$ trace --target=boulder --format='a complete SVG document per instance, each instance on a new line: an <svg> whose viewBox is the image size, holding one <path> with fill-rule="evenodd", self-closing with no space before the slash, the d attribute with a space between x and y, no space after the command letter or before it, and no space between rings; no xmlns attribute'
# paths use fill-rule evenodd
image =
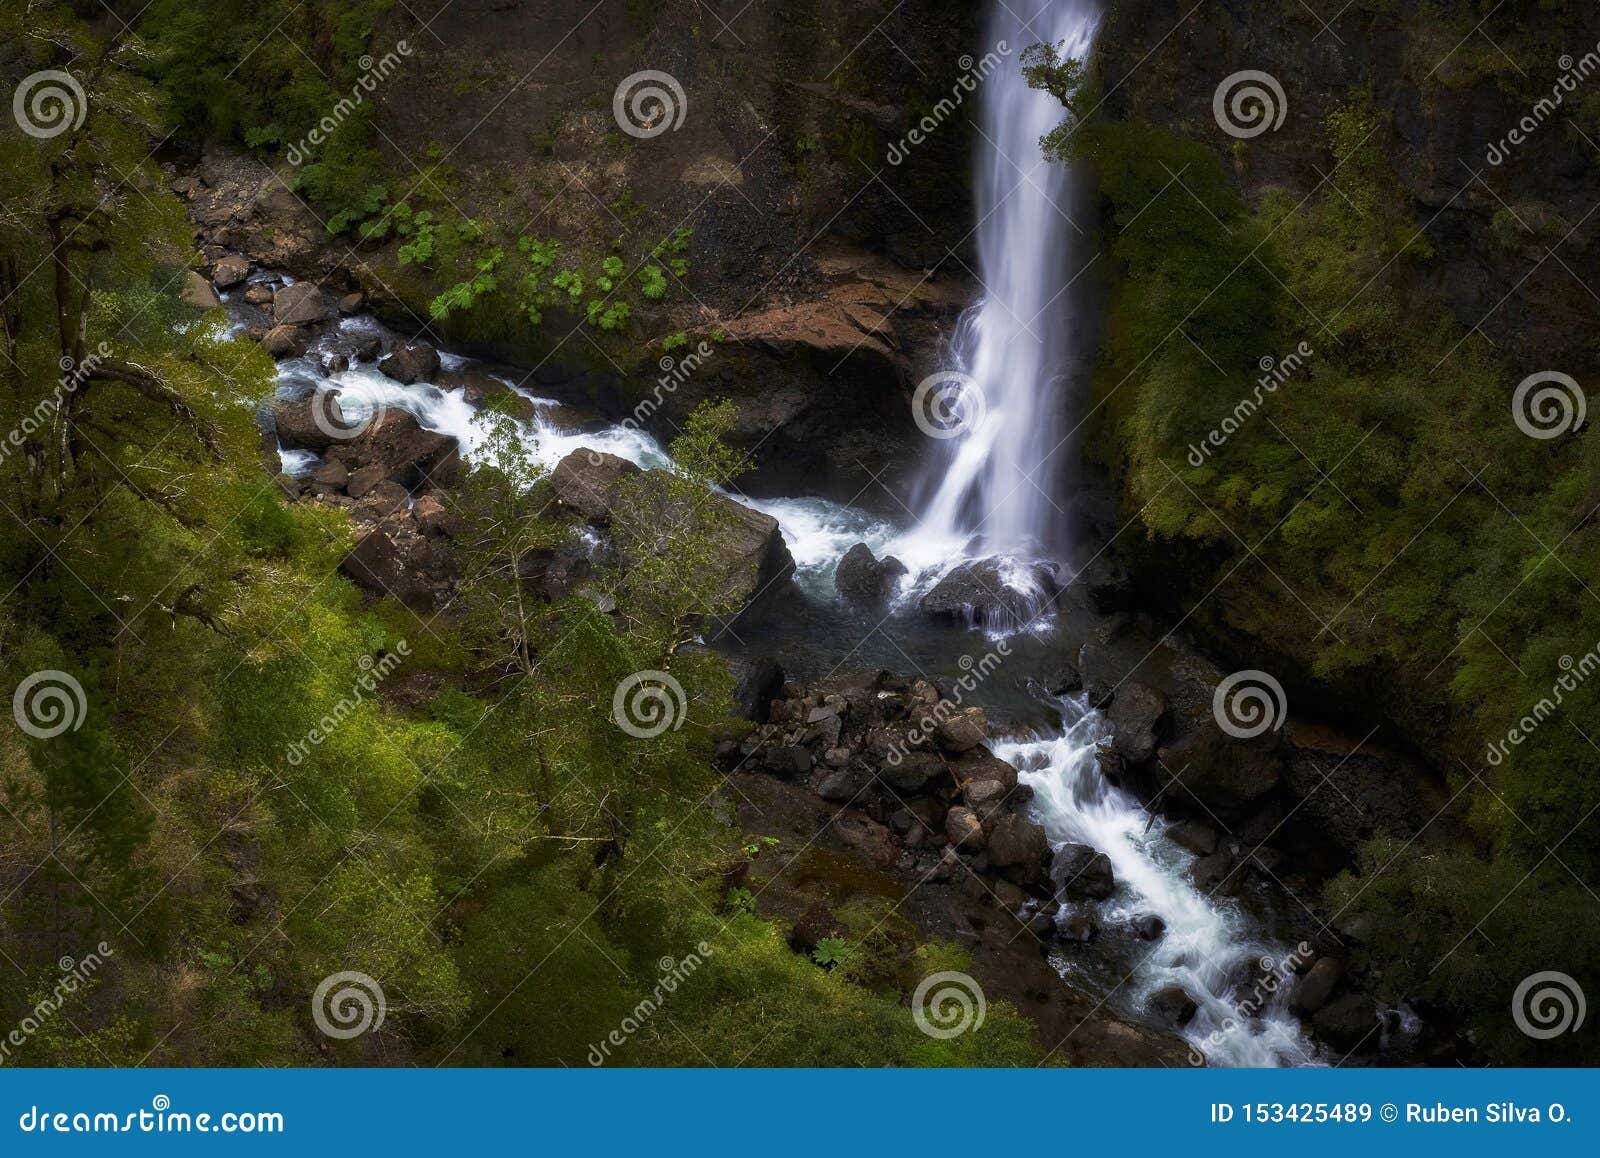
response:
<svg viewBox="0 0 1600 1158"><path fill-rule="evenodd" d="M1076 665L1080 675L1082 687L1092 707L1103 708L1109 704L1120 683L1127 674L1126 665L1118 663L1105 646L1093 643L1086 643L1080 649Z"/></svg>
<svg viewBox="0 0 1600 1158"><path fill-rule="evenodd" d="M867 608L878 608L887 603L899 579L907 573L907 568L893 556L878 560L865 543L857 543L838 562L834 581L837 592L847 602Z"/></svg>
<svg viewBox="0 0 1600 1158"><path fill-rule="evenodd" d="M1291 995L1289 1004L1291 1011L1302 1016L1314 1015L1326 1005L1344 974L1343 963L1336 958L1322 957L1317 960L1306 974L1298 980Z"/></svg>
<svg viewBox="0 0 1600 1158"><path fill-rule="evenodd" d="M251 267L248 260L238 255L227 255L218 260L213 267L211 282L217 289L227 289L242 282L248 277Z"/></svg>
<svg viewBox="0 0 1600 1158"><path fill-rule="evenodd" d="M939 746L946 751L957 753L967 752L982 744L987 734L987 723L982 708L968 707L959 710L939 721L934 728L934 737Z"/></svg>
<svg viewBox="0 0 1600 1158"><path fill-rule="evenodd" d="M1068 842L1055 852L1049 871L1050 877L1064 896L1071 899L1103 900L1110 896L1116 887L1111 863L1108 857L1090 846Z"/></svg>
<svg viewBox="0 0 1600 1158"><path fill-rule="evenodd" d="M1149 941L1159 940L1164 935L1166 928L1165 922L1159 915L1149 914L1134 918L1133 929L1135 934L1140 940Z"/></svg>
<svg viewBox="0 0 1600 1158"><path fill-rule="evenodd" d="M360 467L350 472L346 486L347 493L353 498L359 499L387 477L388 468L385 464L376 463Z"/></svg>
<svg viewBox="0 0 1600 1158"><path fill-rule="evenodd" d="M969 625L1007 627L1030 622L1054 601L1055 586L1053 576L1043 567L1020 568L1009 560L985 559L956 566L920 599L919 610L932 618Z"/></svg>
<svg viewBox="0 0 1600 1158"><path fill-rule="evenodd" d="M997 869L1018 869L1019 879L1030 880L1043 875L1045 864L1051 856L1049 841L1044 829L1034 821L1014 813L1003 816L994 824L987 840L991 865Z"/></svg>
<svg viewBox="0 0 1600 1158"><path fill-rule="evenodd" d="M462 528L461 518L440 499L437 494L429 493L416 499L412 512L419 528L426 534L454 537Z"/></svg>
<svg viewBox="0 0 1600 1158"><path fill-rule="evenodd" d="M375 529L368 532L341 562L340 571L361 587L378 594L390 594L409 602L430 593L432 584L421 563L425 562L403 552L384 530Z"/></svg>
<svg viewBox="0 0 1600 1158"><path fill-rule="evenodd" d="M549 479L558 502L574 510L589 522L602 525L609 522L617 484L624 479L640 473L640 468L629 460L607 453L580 449L567 455L556 465Z"/></svg>
<svg viewBox="0 0 1600 1158"><path fill-rule="evenodd" d="M403 384L410 385L420 382L431 382L439 373L441 362L438 352L431 344L421 341L412 341L402 345L379 361L378 368L385 375Z"/></svg>
<svg viewBox="0 0 1600 1158"><path fill-rule="evenodd" d="M308 282L299 282L279 288L273 299L273 319L280 325L307 325L329 320L337 315L337 310L316 285Z"/></svg>
<svg viewBox="0 0 1600 1158"><path fill-rule="evenodd" d="M377 520L407 509L410 502L409 491L402 485L386 478L355 503L353 510L360 517Z"/></svg>
<svg viewBox="0 0 1600 1158"><path fill-rule="evenodd" d="M338 299L337 308L341 315L349 316L358 313L364 304L364 295L358 291L343 296Z"/></svg>
<svg viewBox="0 0 1600 1158"><path fill-rule="evenodd" d="M1208 856L1216 851L1218 839L1216 831L1205 824L1195 821L1187 820L1175 823L1168 827L1166 834L1174 843L1198 856Z"/></svg>
<svg viewBox="0 0 1600 1158"><path fill-rule="evenodd" d="M1192 873L1194 886L1209 895L1221 889L1232 877L1234 858L1224 849L1200 858L1194 863Z"/></svg>
<svg viewBox="0 0 1600 1158"><path fill-rule="evenodd" d="M429 483L438 486L449 486L460 471L459 441L452 435L423 429L412 414L404 410L390 409L348 443L343 453L361 466L380 465L385 469L384 478L399 482L411 490Z"/></svg>
<svg viewBox="0 0 1600 1158"><path fill-rule="evenodd" d="M185 303L197 309L208 310L219 307L221 303L211 284L202 276L191 270L187 276L185 286L180 295Z"/></svg>
<svg viewBox="0 0 1600 1158"><path fill-rule="evenodd" d="M325 485L335 490L343 490L348 480L348 472L344 465L336 461L328 461L315 468L310 476L313 483Z"/></svg>
<svg viewBox="0 0 1600 1158"><path fill-rule="evenodd" d="M977 852L985 846L986 840L982 826L974 811L962 806L955 806L947 813L945 826L947 839L958 850L966 852Z"/></svg>
<svg viewBox="0 0 1600 1158"><path fill-rule="evenodd" d="M1195 1015L1198 1008L1196 1003L1182 987L1174 985L1157 990L1150 998L1150 1007L1153 1014L1163 1022L1179 1027L1186 1025Z"/></svg>
<svg viewBox="0 0 1600 1158"><path fill-rule="evenodd" d="M899 794L911 794L924 791L928 785L944 773L945 765L935 754L912 751L901 753L898 759L885 760L878 772L879 777Z"/></svg>
<svg viewBox="0 0 1600 1158"><path fill-rule="evenodd" d="M776 775L784 777L802 777L810 773L812 761L811 754L805 747L795 745L777 747L768 751L763 762L767 769Z"/></svg>
<svg viewBox="0 0 1600 1158"><path fill-rule="evenodd" d="M306 352L308 337L304 330L297 326L288 324L280 324L272 327L262 336L260 344L265 352L276 359L299 357Z"/></svg>
<svg viewBox="0 0 1600 1158"><path fill-rule="evenodd" d="M333 433L345 423L337 401L338 391L318 391L300 399L275 399L271 409L278 440L284 448L324 451L336 441Z"/></svg>
<svg viewBox="0 0 1600 1158"><path fill-rule="evenodd" d="M1162 788L1197 803L1225 822L1241 819L1252 811L1280 783L1282 760L1269 746L1227 738L1209 719L1201 729L1160 750L1160 762L1154 770Z"/></svg>
<svg viewBox="0 0 1600 1158"><path fill-rule="evenodd" d="M1100 923L1093 913L1085 912L1075 912L1063 918L1057 927L1057 935L1061 940L1071 943L1087 943L1100 933Z"/></svg>
<svg viewBox="0 0 1600 1158"><path fill-rule="evenodd" d="M1313 1017L1312 1024L1318 1036L1337 1049L1348 1052L1356 1050L1364 1043L1376 1043L1380 1019L1380 1010L1375 1000L1366 994L1351 994L1335 1000L1321 1008Z"/></svg>
<svg viewBox="0 0 1600 1158"><path fill-rule="evenodd" d="M1146 762L1155 754L1167 709L1166 697L1158 690L1141 683L1125 682L1116 691L1108 713L1108 719L1112 727L1115 747L1128 763L1138 764Z"/></svg>
<svg viewBox="0 0 1600 1158"><path fill-rule="evenodd" d="M257 282L247 286L242 293L242 299L246 304L258 306L270 305L274 296L273 286L264 282Z"/></svg>

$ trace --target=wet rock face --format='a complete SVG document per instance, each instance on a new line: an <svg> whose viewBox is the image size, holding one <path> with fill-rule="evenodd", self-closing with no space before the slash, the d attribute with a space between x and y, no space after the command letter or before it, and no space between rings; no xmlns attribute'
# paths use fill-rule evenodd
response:
<svg viewBox="0 0 1600 1158"><path fill-rule="evenodd" d="M919 602L920 611L932 618L967 625L1010 627L1029 622L1053 604L1056 588L1054 576L1042 566L1019 572L1002 560L986 559L959 565L942 578ZM1014 584L1019 582L1031 589L1021 591Z"/></svg>
<svg viewBox="0 0 1600 1158"><path fill-rule="evenodd" d="M865 543L856 543L839 561L835 575L835 588L843 599L850 603L867 608L881 608L888 602L899 579L907 573L905 565L891 555L879 561Z"/></svg>
<svg viewBox="0 0 1600 1158"><path fill-rule="evenodd" d="M432 382L440 374L441 360L437 350L427 342L413 341L403 344L379 361L379 370L387 376L405 385L410 385L422 382Z"/></svg>

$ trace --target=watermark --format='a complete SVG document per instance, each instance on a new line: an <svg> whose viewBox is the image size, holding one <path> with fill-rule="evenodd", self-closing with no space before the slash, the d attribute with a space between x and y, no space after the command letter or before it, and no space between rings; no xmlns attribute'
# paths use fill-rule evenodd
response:
<svg viewBox="0 0 1600 1158"><path fill-rule="evenodd" d="M316 148L327 142L335 131L365 102L367 95L371 93L398 68L402 57L410 56L412 49L406 39L396 41L394 49L375 61L371 55L363 55L357 62L363 73L352 86L349 95L341 98L328 115L324 116L305 136L290 146L285 155L290 164L298 166L308 160Z"/></svg>
<svg viewBox="0 0 1600 1158"><path fill-rule="evenodd" d="M1200 1041L1191 1043L1187 1061L1198 1068L1207 1064L1206 1050L1221 1047L1229 1037L1271 1005L1288 980L1304 966L1314 961L1314 954L1310 945L1302 940L1281 960L1263 954L1257 961L1258 971L1251 987L1246 994L1234 993L1233 1012L1219 1023Z"/></svg>
<svg viewBox="0 0 1600 1158"><path fill-rule="evenodd" d="M1530 437L1541 440L1553 439L1581 427L1586 417L1586 395L1575 379L1563 372L1548 370L1530 375L1519 384L1514 393L1511 406L1512 417L1518 429Z"/></svg>
<svg viewBox="0 0 1600 1158"><path fill-rule="evenodd" d="M13 95L13 114L17 124L25 133L39 139L48 139L81 127L87 115L88 101L81 83L68 72L57 70L43 70L31 74L23 79Z"/></svg>
<svg viewBox="0 0 1600 1158"><path fill-rule="evenodd" d="M327 1036L339 1040L349 1040L381 1027L385 1019L387 1007L385 993L380 983L370 975L357 971L341 971L324 978L314 990L311 1000L312 1018L318 1029Z"/></svg>
<svg viewBox="0 0 1600 1158"><path fill-rule="evenodd" d="M987 412L986 396L974 378L960 371L940 371L925 377L915 389L911 401L914 424L928 437L940 440L951 439L975 430L982 424Z"/></svg>
<svg viewBox="0 0 1600 1158"><path fill-rule="evenodd" d="M612 719L628 735L642 739L654 738L667 730L680 730L687 717L687 697L680 683L670 674L662 671L649 670L634 673L619 682L613 695Z"/></svg>
<svg viewBox="0 0 1600 1158"><path fill-rule="evenodd" d="M639 139L649 139L680 128L687 114L687 97L681 84L670 74L656 70L645 70L629 74L618 85L613 96L612 107L614 119L624 133Z"/></svg>
<svg viewBox="0 0 1600 1158"><path fill-rule="evenodd" d="M1221 730L1234 738L1248 740L1282 727L1287 718L1287 700L1283 687L1271 674L1259 670L1247 669L1230 675L1218 684L1213 697L1213 715Z"/></svg>
<svg viewBox="0 0 1600 1158"><path fill-rule="evenodd" d="M36 1033L59 1012L69 997L87 984L108 958L115 954L108 942L100 941L94 950L77 960L67 955L59 960L58 967L62 975L49 993L39 1000L28 1014L0 1040L0 1065L4 1063Z"/></svg>
<svg viewBox="0 0 1600 1158"><path fill-rule="evenodd" d="M345 412L340 401L342 392L336 389L318 389L309 400L311 421L320 431L334 440L345 441L355 438L376 426L387 413L388 406L379 400L363 404L364 410L354 422Z"/></svg>
<svg viewBox="0 0 1600 1158"><path fill-rule="evenodd" d="M650 1020L671 994L703 965L706 959L714 955L714 949L706 942L702 941L680 961L669 956L661 958L658 963L659 975L651 994L643 998L601 1042L591 1044L586 1059L592 1067L600 1067L610 1058L612 1050L621 1047Z"/></svg>
<svg viewBox="0 0 1600 1158"><path fill-rule="evenodd" d="M958 971L941 971L927 975L917 986L912 997L912 1018L918 1029L929 1037L944 1040L981 1029L986 1016L987 1005L985 995L979 983L968 974Z"/></svg>
<svg viewBox="0 0 1600 1158"><path fill-rule="evenodd" d="M411 652L408 641L401 639L394 648L375 661L371 655L363 655L358 662L361 672L347 694L307 732L304 738L290 743L285 752L289 765L298 767L310 753L312 747L321 745L346 721Z"/></svg>
<svg viewBox="0 0 1600 1158"><path fill-rule="evenodd" d="M920 746L932 738L938 726L960 710L967 695L973 691L999 667L1004 658L1009 657L1011 651L1009 640L1001 640L980 659L975 661L969 653L961 656L958 663L964 674L956 680L951 696L942 697L918 719L910 731L890 748L885 758L887 764L895 768L902 763L912 748Z"/></svg>
<svg viewBox="0 0 1600 1158"><path fill-rule="evenodd" d="M1530 1038L1546 1040L1581 1029L1586 1015L1586 1001L1582 988L1573 977L1558 971L1542 971L1528 976L1521 981L1514 992L1511 1004L1513 1019L1519 1030Z"/></svg>
<svg viewBox="0 0 1600 1158"><path fill-rule="evenodd" d="M87 713L86 695L79 681L69 673L52 669L33 672L19 683L13 697L13 711L15 722L28 735L38 739L49 739L80 728Z"/></svg>
<svg viewBox="0 0 1600 1158"><path fill-rule="evenodd" d="M33 434L51 425L67 398L76 392L92 375L99 364L113 354L112 348L103 341L79 363L70 357L62 357L58 364L61 375L51 393L36 403L0 444L0 462L13 453L24 448Z"/></svg>
<svg viewBox="0 0 1600 1158"><path fill-rule="evenodd" d="M1280 127L1287 113L1287 100L1281 84L1270 74L1256 70L1244 70L1228 75L1214 90L1212 109L1216 123L1227 134L1239 139L1249 139Z"/></svg>
<svg viewBox="0 0 1600 1158"><path fill-rule="evenodd" d="M640 431L644 423L664 405L665 398L673 394L715 355L715 349L708 340L701 339L693 350L676 358L665 354L657 364L662 372L649 397L641 400L634 408L630 415L619 424L623 430ZM586 451L591 465L598 466L603 460L602 453L591 448Z"/></svg>
<svg viewBox="0 0 1600 1158"><path fill-rule="evenodd" d="M220 1113L171 1111L171 1098L164 1094L156 1094L149 1108L123 1113L103 1111L57 1111L32 1105L19 1116L18 1125L24 1133L150 1133L169 1134L192 1133L264 1133L281 1134L285 1132L284 1114L274 1111L228 1111Z"/></svg>
<svg viewBox="0 0 1600 1158"><path fill-rule="evenodd" d="M1600 642L1576 661L1569 655L1563 655L1557 663L1563 673L1552 685L1550 694L1541 698L1507 733L1504 739L1490 742L1485 759L1491 766L1499 766L1510 753L1512 747L1520 746L1548 719L1560 708L1567 693L1574 692L1600 669Z"/></svg>
<svg viewBox="0 0 1600 1158"><path fill-rule="evenodd" d="M887 164L898 166L909 156L911 149L927 140L939 127L965 103L965 98L976 90L981 83L999 67L1003 59L1011 54L1011 48L1004 39L996 43L996 50L988 52L975 63L971 55L962 55L957 62L963 73L952 87L950 94L941 98L904 136L890 145L886 155Z"/></svg>
<svg viewBox="0 0 1600 1158"><path fill-rule="evenodd" d="M1308 342L1302 340L1290 353L1278 359L1264 355L1257 364L1262 372L1250 396L1241 399L1219 425L1215 427L1199 442L1189 445L1187 460L1192 467L1200 468L1215 450L1220 450L1226 443L1262 406L1267 396L1273 394L1303 367L1306 361L1313 356L1314 350Z"/></svg>
<svg viewBox="0 0 1600 1158"><path fill-rule="evenodd" d="M1600 42L1597 46L1575 61L1569 53L1559 57L1558 66L1563 72L1553 85L1549 96L1541 98L1498 142L1491 142L1487 148L1486 159L1491 166L1497 166L1507 160L1513 148L1526 142L1562 105L1566 97L1576 92L1581 84L1600 69Z"/></svg>

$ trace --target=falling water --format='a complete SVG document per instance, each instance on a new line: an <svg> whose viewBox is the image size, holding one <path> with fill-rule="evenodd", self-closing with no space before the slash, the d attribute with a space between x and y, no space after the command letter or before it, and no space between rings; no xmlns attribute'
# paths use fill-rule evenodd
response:
<svg viewBox="0 0 1600 1158"><path fill-rule="evenodd" d="M955 361L976 396L963 404L971 422L961 435L947 443L920 511L913 565L958 555L1042 558L1064 547L1052 493L1062 458L1061 384L1076 333L1066 317L1067 289L1080 259L1072 169L1044 158L1039 140L1064 118L1059 101L1025 82L1018 58L1028 45L1050 41L1069 57L1083 58L1091 47L1100 16L1090 0L1011 0L995 4L987 35L990 45L1005 44L1006 62L983 82L976 140L976 232L982 299L963 319L953 342Z"/></svg>

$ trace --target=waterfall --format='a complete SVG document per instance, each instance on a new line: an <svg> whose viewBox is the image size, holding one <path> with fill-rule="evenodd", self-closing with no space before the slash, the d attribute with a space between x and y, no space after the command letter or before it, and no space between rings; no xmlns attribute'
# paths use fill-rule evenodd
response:
<svg viewBox="0 0 1600 1158"><path fill-rule="evenodd" d="M1062 385L1076 334L1067 315L1067 288L1083 259L1072 168L1044 159L1039 139L1062 121L1063 109L1053 96L1030 87L1021 74L1019 56L1031 44L1050 41L1070 57L1083 58L1092 46L1100 15L1091 0L1009 0L995 3L985 45L1006 59L983 83L975 134L976 239L981 298L962 320L953 342L953 362L977 398L965 400L970 425L943 445L918 506L917 546L907 551L914 566L962 555L1044 559L1064 549L1064 529L1053 495L1062 460Z"/></svg>
<svg viewBox="0 0 1600 1158"><path fill-rule="evenodd" d="M1066 58L1087 58L1099 26L1099 11L1089 0L995 0L987 40L1007 46L1008 60L985 81L975 141L978 269L982 297L959 323L951 348L959 390L973 394L946 403L960 433L940 444L914 528L891 546L919 573L913 587L923 588L964 559L1061 560L1068 546L1056 486L1065 457L1065 378L1086 327L1074 324L1068 287L1084 264L1072 166L1045 160L1039 139L1061 122L1064 112L1056 98L1025 83L1017 57L1031 43L1052 42ZM1060 701L1065 723L1060 733L995 748L1035 791L1035 812L1056 848L1067 842L1087 844L1108 855L1118 886L1099 914L1114 925L1156 914L1166 927L1109 997L1134 1013L1145 1013L1160 989L1180 987L1197 1009L1183 1031L1197 1063L1254 1066L1313 1063L1315 1054L1286 1005L1292 983L1282 950L1258 939L1242 910L1204 894L1190 878L1194 858L1165 837L1166 826L1105 778L1095 757L1096 744L1110 733L1105 719L1080 699ZM1027 575L1027 569L1009 565L994 574Z"/></svg>

